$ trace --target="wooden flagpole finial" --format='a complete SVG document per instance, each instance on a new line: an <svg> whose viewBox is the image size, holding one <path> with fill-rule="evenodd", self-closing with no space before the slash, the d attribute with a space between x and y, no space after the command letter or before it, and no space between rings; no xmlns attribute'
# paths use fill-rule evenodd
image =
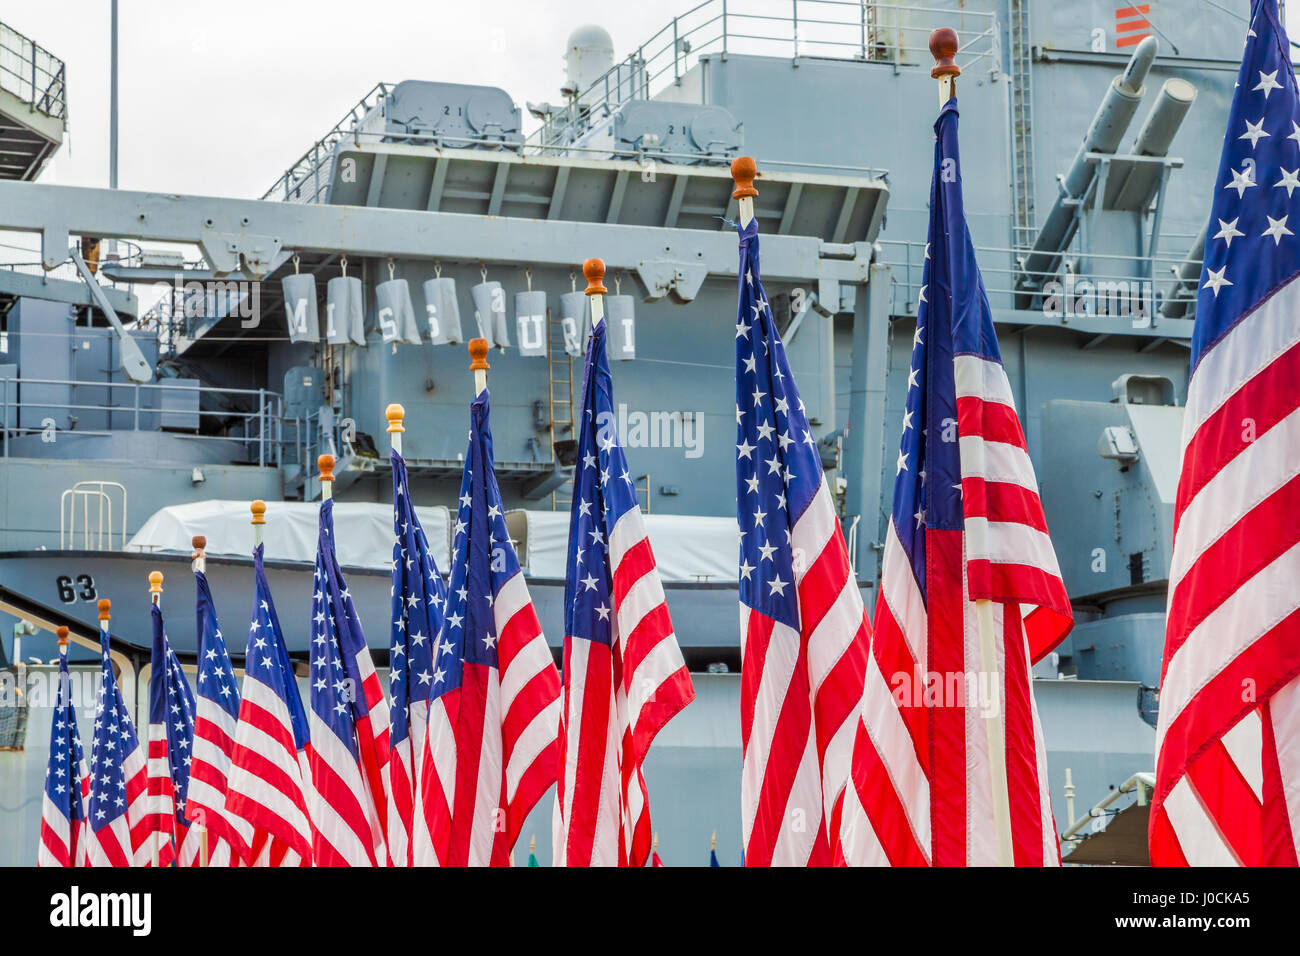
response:
<svg viewBox="0 0 1300 956"><path fill-rule="evenodd" d="M98 614L98 618L102 625L106 626L111 617L111 600L106 598L102 598L97 601Z"/></svg>
<svg viewBox="0 0 1300 956"><path fill-rule="evenodd" d="M470 369L474 373L475 391L476 396L482 393L487 387L487 381L486 374L490 367L487 361L489 346L487 340L483 338L472 338L467 345L471 358Z"/></svg>
<svg viewBox="0 0 1300 956"><path fill-rule="evenodd" d="M59 626L56 630L58 646L61 652L66 651L69 643L69 628L66 626Z"/></svg>
<svg viewBox="0 0 1300 956"><path fill-rule="evenodd" d="M404 423L405 408L400 404L394 403L387 406L385 414L388 423L387 428L387 432L391 434L396 433L401 433L405 432Z"/></svg>
<svg viewBox="0 0 1300 956"><path fill-rule="evenodd" d="M941 108L953 96L955 89L955 78L962 72L955 62L955 56L959 47L958 34L952 28L942 27L931 32L929 40L929 48L935 60L935 65L932 69L931 76L938 81L940 104Z"/></svg>
<svg viewBox="0 0 1300 956"><path fill-rule="evenodd" d="M583 274L588 282L588 287L585 291L586 296L606 295L607 290L603 283L606 270L602 259L593 257L584 261L582 268Z"/></svg>
<svg viewBox="0 0 1300 956"><path fill-rule="evenodd" d="M259 499L252 502L250 506L250 510L252 514L251 524L257 526L266 524L265 515L267 508L265 501Z"/></svg>
<svg viewBox="0 0 1300 956"><path fill-rule="evenodd" d="M205 536L200 535L192 536L192 547L194 552L192 557L196 559L202 556L203 552L206 548L207 541Z"/></svg>
<svg viewBox="0 0 1300 956"><path fill-rule="evenodd" d="M741 156L732 161L730 169L736 187L731 196L738 201L738 212L741 228L747 227L754 217L754 199L759 194L753 184L757 174L756 161L750 156Z"/></svg>
<svg viewBox="0 0 1300 956"><path fill-rule="evenodd" d="M711 838L711 851L716 851L717 839L716 831L713 831Z"/></svg>
<svg viewBox="0 0 1300 956"><path fill-rule="evenodd" d="M333 471L335 466L335 459L333 455L327 453L318 456L317 463L320 474L318 480L322 483L333 482L335 478Z"/></svg>
<svg viewBox="0 0 1300 956"><path fill-rule="evenodd" d="M149 583L149 593L156 604L163 591L163 575L161 571L156 570L149 573L148 577Z"/></svg>
<svg viewBox="0 0 1300 956"><path fill-rule="evenodd" d="M530 843L529 850L530 854L535 853L536 843L536 839L535 834L530 837Z"/></svg>

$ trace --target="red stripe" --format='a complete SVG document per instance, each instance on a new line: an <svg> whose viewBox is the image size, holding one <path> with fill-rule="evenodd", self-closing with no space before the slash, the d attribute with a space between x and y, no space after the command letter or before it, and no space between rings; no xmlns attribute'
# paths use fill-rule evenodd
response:
<svg viewBox="0 0 1300 956"><path fill-rule="evenodd" d="M992 521L1024 524L1046 535L1048 530L1041 500L1037 492L1010 482L987 481L977 477L963 477L962 482L963 511L966 517L984 517Z"/></svg>
<svg viewBox="0 0 1300 956"><path fill-rule="evenodd" d="M1031 660L1036 663L1061 642L1069 633L1073 625L1072 609L1062 579L1035 566L991 561L987 559L972 559L967 562L970 600L987 599L1004 603L1018 603L1038 605L1038 618L1029 633ZM930 607L943 607L932 602Z"/></svg>
<svg viewBox="0 0 1300 956"><path fill-rule="evenodd" d="M1220 835L1240 865L1258 866L1261 855L1262 822L1260 801L1220 740L1212 745L1188 767L1187 776L1204 811L1217 826Z"/></svg>
<svg viewBox="0 0 1300 956"><path fill-rule="evenodd" d="M1192 633L1209 615L1269 564L1300 541L1300 478L1298 474L1254 507L1200 554L1176 586L1169 604L1162 681L1170 663Z"/></svg>
<svg viewBox="0 0 1300 956"><path fill-rule="evenodd" d="M934 706L927 708L930 724L928 766L932 768L930 782L932 860L935 866L963 866L966 862L967 806L966 751L964 707L954 706ZM925 536L927 605L932 611L928 619L928 670L944 676L945 682L952 675L965 674L964 631L965 604L962 585L962 531L928 529Z"/></svg>
<svg viewBox="0 0 1300 956"><path fill-rule="evenodd" d="M1182 852L1179 841L1166 812L1161 808L1153 808L1150 815L1149 830L1149 845L1150 863L1154 866L1188 866L1188 862Z"/></svg>
<svg viewBox="0 0 1300 956"><path fill-rule="evenodd" d="M853 764L853 784L872 828L883 848L891 866L928 866L928 860L912 829L905 807L864 726L860 723L855 740Z"/></svg>
<svg viewBox="0 0 1300 956"><path fill-rule="evenodd" d="M583 678L582 710L577 716L579 723L578 747L571 800L566 808L567 836L566 859L569 865L590 865L604 784L606 762L614 755L608 754L610 706L612 695L612 655L608 646L588 641L587 664Z"/></svg>
<svg viewBox="0 0 1300 956"><path fill-rule="evenodd" d="M928 723L922 696L926 675L912 656L910 647L883 594L877 601L875 628L871 650L881 674L891 691L895 704L908 731L917 760L924 769L929 766Z"/></svg>
<svg viewBox="0 0 1300 956"><path fill-rule="evenodd" d="M1261 708L1260 716L1263 724L1262 756L1263 792L1261 839L1262 854L1258 865L1295 867L1300 864L1298 859L1278 755L1278 745L1272 719L1271 704L1267 702Z"/></svg>
<svg viewBox="0 0 1300 956"><path fill-rule="evenodd" d="M55 865L62 867L72 867L72 852L46 820L42 819L40 834L41 843L55 859ZM68 821L70 831L75 824L74 821Z"/></svg>
<svg viewBox="0 0 1300 956"><path fill-rule="evenodd" d="M1300 377L1300 342L1281 354L1227 398L1220 407L1199 426L1185 448L1175 508L1175 538L1182 515L1194 497L1219 471L1245 449L1252 439L1257 439L1300 406L1300 390L1293 386Z"/></svg>
<svg viewBox="0 0 1300 956"><path fill-rule="evenodd" d="M1130 33L1137 31L1144 31L1150 29L1150 24L1146 19L1142 18L1141 19L1119 22L1115 25L1117 34ZM1131 40L1134 38L1128 38L1120 37L1118 43L1121 45L1127 45L1122 42L1126 39Z"/></svg>
<svg viewBox="0 0 1300 956"><path fill-rule="evenodd" d="M1005 721L1004 728L1008 796L1014 861L1016 866L1041 866L1050 861L1044 859L1044 838L1042 816L1042 782L1038 777L1037 744L1033 725L1031 685L1019 605L1003 605L1003 632Z"/></svg>
<svg viewBox="0 0 1300 956"><path fill-rule="evenodd" d="M459 719L456 726L457 760L448 853L444 865L463 866L468 864L478 786L479 766L483 749L496 743L486 739L490 732L495 739L497 731L485 727L485 719L490 668L484 665L464 662L459 707Z"/></svg>
<svg viewBox="0 0 1300 956"><path fill-rule="evenodd" d="M1020 422L1013 407L1000 402L990 401L974 396L967 395L957 397L958 427L959 435L963 437L978 436L989 442L1009 444L1025 450L1027 446Z"/></svg>
<svg viewBox="0 0 1300 956"><path fill-rule="evenodd" d="M446 800L444 783L439 776L432 754L435 741L432 733L426 735L420 771L423 810L433 850L440 865L449 862L451 822L453 808ZM431 702L431 708L441 706L447 714L448 723L454 737L459 721L460 688L456 688L444 694L437 700ZM430 727L435 726L431 717Z"/></svg>
<svg viewBox="0 0 1300 956"><path fill-rule="evenodd" d="M347 829L352 832L365 851L371 865L378 865L373 849L370 826L364 803L364 794L357 792L342 779L332 766L310 742L307 749L313 787L320 796L322 805L317 813L330 813ZM322 820L313 818L313 853L316 866L344 866L352 864L325 837L319 826ZM338 747L346 753L341 742Z"/></svg>

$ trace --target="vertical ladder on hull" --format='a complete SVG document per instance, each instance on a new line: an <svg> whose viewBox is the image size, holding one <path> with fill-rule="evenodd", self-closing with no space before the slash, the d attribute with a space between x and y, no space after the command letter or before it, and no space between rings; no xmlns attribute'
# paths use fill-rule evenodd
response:
<svg viewBox="0 0 1300 956"><path fill-rule="evenodd" d="M1009 0L1010 63L1012 78L1012 143L1014 167L1013 188L1014 221L1013 230L1014 245L1017 249L1030 247L1036 235L1036 221L1034 205L1034 164L1032 92L1030 83L1032 38L1030 26L1030 0Z"/></svg>
<svg viewBox="0 0 1300 956"><path fill-rule="evenodd" d="M557 441L576 438L573 417L573 378L572 359L567 351L562 323L553 319L551 309L547 308L549 407L550 434L552 454L556 454ZM551 493L551 510L568 509L572 495L571 478Z"/></svg>

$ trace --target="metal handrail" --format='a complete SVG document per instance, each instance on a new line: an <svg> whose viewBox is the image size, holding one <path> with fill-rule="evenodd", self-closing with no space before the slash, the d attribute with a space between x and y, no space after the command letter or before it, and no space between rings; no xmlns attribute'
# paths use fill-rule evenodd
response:
<svg viewBox="0 0 1300 956"><path fill-rule="evenodd" d="M127 489L120 482L101 480L85 480L78 482L61 494L60 503L60 550L68 550L75 546L77 530L76 517L78 500L82 502L83 520L83 550L104 550L105 543L111 550L113 533L113 511L110 490L115 489L121 493L122 519L120 527L121 547L125 550L127 521ZM90 500L96 501L98 528L92 533L90 522Z"/></svg>
<svg viewBox="0 0 1300 956"><path fill-rule="evenodd" d="M66 88L66 70L64 62L11 27L0 22L0 87L19 97L22 101L43 114L67 122Z"/></svg>

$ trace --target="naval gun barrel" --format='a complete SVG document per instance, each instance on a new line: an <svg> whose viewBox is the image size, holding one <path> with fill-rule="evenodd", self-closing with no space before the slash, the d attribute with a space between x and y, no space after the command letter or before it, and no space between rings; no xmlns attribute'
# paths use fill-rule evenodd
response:
<svg viewBox="0 0 1300 956"><path fill-rule="evenodd" d="M1068 170L1061 179L1059 193L1022 267L1022 283L1029 288L1039 288L1047 276L1055 272L1063 251L1072 239L1077 223L1074 205L1083 198L1097 174L1096 166L1087 159L1088 153L1114 153L1133 119L1144 94L1144 83L1158 51L1158 40L1150 35L1136 47L1122 73L1113 79Z"/></svg>
<svg viewBox="0 0 1300 956"><path fill-rule="evenodd" d="M1193 84L1183 79L1174 77L1166 80L1158 93L1154 104L1139 132L1132 151L1139 155L1161 157L1166 155L1175 136L1197 95L1197 89Z"/></svg>

